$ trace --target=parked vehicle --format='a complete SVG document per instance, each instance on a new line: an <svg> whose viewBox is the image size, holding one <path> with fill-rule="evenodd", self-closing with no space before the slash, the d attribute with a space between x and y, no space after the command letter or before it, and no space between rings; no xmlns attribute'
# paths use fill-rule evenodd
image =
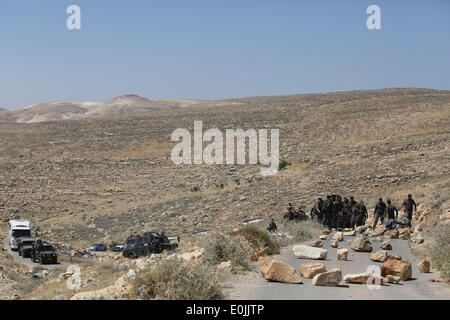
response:
<svg viewBox="0 0 450 320"><path fill-rule="evenodd" d="M34 241L31 253L31 260L34 262L38 262L41 264L45 264L49 263L56 264L57 262L57 255L53 247L49 242L38 239Z"/></svg>
<svg viewBox="0 0 450 320"><path fill-rule="evenodd" d="M18 240L21 238L29 238L31 237L31 233L30 222L25 220L10 220L10 227L8 239L9 239L9 244L11 248L12 251L18 251Z"/></svg>
<svg viewBox="0 0 450 320"><path fill-rule="evenodd" d="M123 251L124 247L124 244L120 244L118 245L117 245L114 247L112 249L113 252L118 252Z"/></svg>
<svg viewBox="0 0 450 320"><path fill-rule="evenodd" d="M30 238L19 238L18 241L18 253L19 255L24 257L25 258L31 257L33 246L35 240Z"/></svg>
<svg viewBox="0 0 450 320"><path fill-rule="evenodd" d="M107 250L107 246L104 244L94 244L89 247L89 251L105 251Z"/></svg>
<svg viewBox="0 0 450 320"><path fill-rule="evenodd" d="M127 238L123 251L123 256L131 258L136 258L142 256L148 255L150 253L159 253L165 250L174 250L178 247L178 243L171 243L167 236L165 236L163 232L160 236L160 234L155 232L148 232L141 236L131 236Z"/></svg>

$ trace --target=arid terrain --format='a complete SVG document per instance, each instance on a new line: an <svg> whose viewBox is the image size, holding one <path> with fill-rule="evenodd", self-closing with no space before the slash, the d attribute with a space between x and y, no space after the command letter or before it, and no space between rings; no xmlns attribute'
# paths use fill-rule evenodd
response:
<svg viewBox="0 0 450 320"><path fill-rule="evenodd" d="M168 235L179 235L184 243L196 242L193 233L227 226L236 227L245 221L258 218L281 220L289 202L302 207L308 213L316 198L331 193L351 195L367 204L370 216L377 197L390 198L399 209L408 192L412 194L419 207L420 216L415 217L413 224L429 228L439 224L450 225L449 197L450 185L450 92L425 89L387 89L380 90L247 98L196 103L192 101L180 106L180 102L141 104L144 99L133 95L132 101L139 101L138 112L133 112L133 104L124 109L111 102L84 109L78 104L67 104L63 115L47 104L32 106L26 110L10 111L0 110L0 158L0 213L4 231L9 218L29 219L44 239L76 249L95 243L122 242L130 233L165 230ZM291 163L276 175L264 177L259 174L260 165L174 165L170 157L172 148L171 135L176 128L185 128L192 132L194 120L202 120L204 130L211 128L280 129L280 158Z"/></svg>

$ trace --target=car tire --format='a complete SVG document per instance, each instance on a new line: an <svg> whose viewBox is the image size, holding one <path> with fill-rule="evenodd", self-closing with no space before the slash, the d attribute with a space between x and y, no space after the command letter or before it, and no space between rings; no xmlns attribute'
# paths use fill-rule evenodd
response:
<svg viewBox="0 0 450 320"><path fill-rule="evenodd" d="M41 256L39 259L39 264L41 264L41 265L45 263L43 263L43 259Z"/></svg>

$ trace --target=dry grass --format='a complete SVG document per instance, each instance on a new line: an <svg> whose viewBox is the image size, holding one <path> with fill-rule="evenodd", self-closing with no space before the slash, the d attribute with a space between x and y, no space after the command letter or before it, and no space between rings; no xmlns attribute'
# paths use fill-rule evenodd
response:
<svg viewBox="0 0 450 320"><path fill-rule="evenodd" d="M208 300L221 298L221 291L220 278L211 267L202 264L194 265L190 265L181 260L172 258L163 261L156 265L151 266L146 270L142 271L134 281L134 295L140 298L145 299L182 300Z"/></svg>

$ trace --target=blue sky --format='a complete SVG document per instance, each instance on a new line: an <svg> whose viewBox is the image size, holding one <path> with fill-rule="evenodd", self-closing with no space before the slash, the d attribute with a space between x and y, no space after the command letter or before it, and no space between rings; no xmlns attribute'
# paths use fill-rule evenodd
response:
<svg viewBox="0 0 450 320"><path fill-rule="evenodd" d="M66 100L85 101L105 101L122 94L134 93L151 98L219 99L237 97L400 87L421 87L450 90L450 0L373 1L251 0L119 1L93 0L0 0L0 107L15 108L42 102ZM66 27L66 8L73 3L81 7L82 29L70 31ZM366 8L372 4L380 5L382 30L368 30L366 26Z"/></svg>

